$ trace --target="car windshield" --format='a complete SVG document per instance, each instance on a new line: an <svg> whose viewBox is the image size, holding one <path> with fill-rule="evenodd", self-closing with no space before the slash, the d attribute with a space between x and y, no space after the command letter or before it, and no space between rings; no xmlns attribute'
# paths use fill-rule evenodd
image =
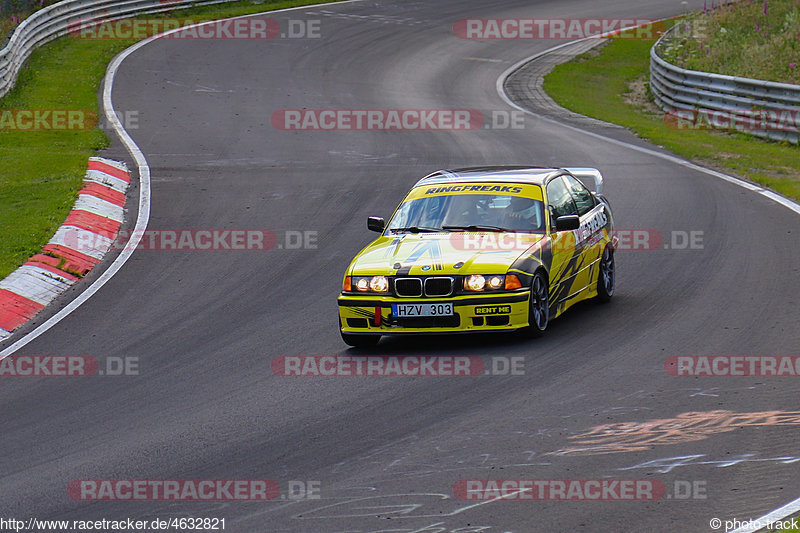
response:
<svg viewBox="0 0 800 533"><path fill-rule="evenodd" d="M448 194L407 200L399 207L387 226L387 230L394 233L409 232L454 231L484 231L543 232L545 227L543 205L540 200L513 195L475 194Z"/></svg>

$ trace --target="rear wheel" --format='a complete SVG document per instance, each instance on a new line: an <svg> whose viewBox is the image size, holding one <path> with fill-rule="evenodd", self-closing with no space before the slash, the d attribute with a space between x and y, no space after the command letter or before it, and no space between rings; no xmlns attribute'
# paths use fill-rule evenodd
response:
<svg viewBox="0 0 800 533"><path fill-rule="evenodd" d="M601 257L597 285L597 301L605 303L610 301L615 291L615 272L614 251L610 246L606 246Z"/></svg>
<svg viewBox="0 0 800 533"><path fill-rule="evenodd" d="M344 342L351 347L362 348L370 348L376 346L380 339L380 335L355 335L341 332L341 336Z"/></svg>
<svg viewBox="0 0 800 533"><path fill-rule="evenodd" d="M548 281L545 274L540 270L534 276L531 285L531 290L529 312L529 325L524 332L530 337L540 337L545 331L549 322L549 312Z"/></svg>

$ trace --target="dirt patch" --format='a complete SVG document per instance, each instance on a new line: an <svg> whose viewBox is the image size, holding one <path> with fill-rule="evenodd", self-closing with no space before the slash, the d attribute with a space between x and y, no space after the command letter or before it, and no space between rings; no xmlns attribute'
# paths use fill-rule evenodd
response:
<svg viewBox="0 0 800 533"><path fill-rule="evenodd" d="M649 115L663 115L663 111L659 109L652 99L649 92L649 79L647 75L634 80L628 84L628 92L621 95L624 102Z"/></svg>

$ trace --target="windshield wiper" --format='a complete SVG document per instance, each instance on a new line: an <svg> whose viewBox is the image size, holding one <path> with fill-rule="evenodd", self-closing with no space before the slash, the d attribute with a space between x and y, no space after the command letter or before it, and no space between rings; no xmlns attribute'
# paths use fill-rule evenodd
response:
<svg viewBox="0 0 800 533"><path fill-rule="evenodd" d="M442 229L451 230L480 231L494 231L498 232L515 231L511 229L497 226L485 225L466 225L462 226L456 225L444 225Z"/></svg>
<svg viewBox="0 0 800 533"><path fill-rule="evenodd" d="M412 226L404 228L391 228L390 231L395 232L405 231L413 233L428 232L439 232L443 231L443 228L422 227L416 226Z"/></svg>

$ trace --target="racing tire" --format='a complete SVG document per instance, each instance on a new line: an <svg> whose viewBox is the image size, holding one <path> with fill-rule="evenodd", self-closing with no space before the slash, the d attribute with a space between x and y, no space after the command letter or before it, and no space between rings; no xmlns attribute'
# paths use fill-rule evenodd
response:
<svg viewBox="0 0 800 533"><path fill-rule="evenodd" d="M355 348L371 348L376 346L380 339L381 335L355 335L342 332L341 333L342 340L348 345Z"/></svg>
<svg viewBox="0 0 800 533"><path fill-rule="evenodd" d="M543 271L539 270L534 276L531 283L531 290L529 310L529 326L523 331L527 337L534 338L541 337L544 333L549 322L549 290L547 277Z"/></svg>
<svg viewBox="0 0 800 533"><path fill-rule="evenodd" d="M614 251L611 246L606 246L600 259L600 263L598 275L597 288L597 295L596 300L601 303L608 303L611 299L615 291L615 270Z"/></svg>

